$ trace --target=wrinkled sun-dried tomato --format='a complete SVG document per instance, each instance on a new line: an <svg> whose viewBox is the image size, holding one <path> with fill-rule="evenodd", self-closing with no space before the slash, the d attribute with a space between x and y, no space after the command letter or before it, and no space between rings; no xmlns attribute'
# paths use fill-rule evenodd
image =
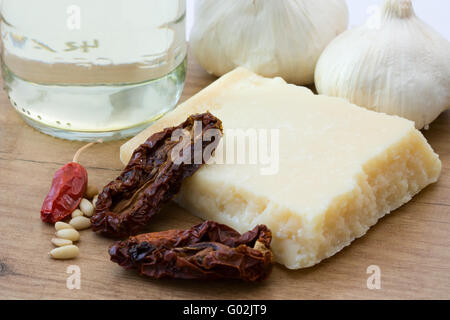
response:
<svg viewBox="0 0 450 320"><path fill-rule="evenodd" d="M138 235L112 245L109 251L112 261L127 269L138 269L141 274L152 278L209 279L241 279L245 281L259 281L265 279L270 273L272 266L272 254L270 250L270 244L272 237L271 232L265 225L258 225L252 230L242 234L227 226L210 220L186 230L172 230Z"/></svg>
<svg viewBox="0 0 450 320"><path fill-rule="evenodd" d="M95 214L91 219L93 230L107 236L116 237L124 237L135 234L160 210L161 206L172 198L179 190L184 179L193 175L204 163L208 161L211 154L204 154L204 150L214 151L222 134L222 126L221 121L208 112L190 116L187 120L178 126L164 129L163 131L154 134L143 144L135 150L128 164L119 177L104 187L103 191L98 197ZM186 134L186 139L174 140L172 135L182 129ZM191 150L174 156L172 151L180 149L180 142L184 146L182 150ZM208 130L216 130L217 135L210 135L212 131ZM201 159L197 158L199 152ZM195 149L200 146L199 150Z"/></svg>

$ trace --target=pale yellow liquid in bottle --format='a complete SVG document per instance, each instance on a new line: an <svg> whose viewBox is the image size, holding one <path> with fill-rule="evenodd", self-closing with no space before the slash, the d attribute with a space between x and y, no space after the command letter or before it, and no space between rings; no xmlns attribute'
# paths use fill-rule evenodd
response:
<svg viewBox="0 0 450 320"><path fill-rule="evenodd" d="M184 22L185 2L180 0L76 0L43 0L39 1L19 0L4 0L2 4L2 38L3 44L2 65L6 88L13 105L29 123L47 133L70 139L92 140L99 137L114 139L134 134L176 105L184 85L186 52Z"/></svg>

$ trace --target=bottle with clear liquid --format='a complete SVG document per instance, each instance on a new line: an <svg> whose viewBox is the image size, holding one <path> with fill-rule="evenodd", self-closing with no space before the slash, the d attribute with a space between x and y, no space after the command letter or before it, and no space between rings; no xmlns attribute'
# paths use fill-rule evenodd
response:
<svg viewBox="0 0 450 320"><path fill-rule="evenodd" d="M4 86L12 105L27 123L45 133L62 138L75 140L118 139L136 134L175 106L183 89L186 71L185 12L185 0L41 0L37 1L23 0L3 0L1 4L1 31L2 47L1 58Z"/></svg>

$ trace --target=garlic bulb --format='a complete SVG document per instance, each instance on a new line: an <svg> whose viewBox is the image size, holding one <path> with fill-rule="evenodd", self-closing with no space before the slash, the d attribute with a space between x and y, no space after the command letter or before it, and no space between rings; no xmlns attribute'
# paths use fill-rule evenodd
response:
<svg viewBox="0 0 450 320"><path fill-rule="evenodd" d="M210 73L220 76L232 70L238 66L243 66L261 75L269 77L280 76L288 82L299 84L308 84L313 82L315 65L321 53L328 43L340 33L346 30L348 22L348 10L344 0L240 0L236 1L196 0L194 25L190 37L190 44L197 61Z"/></svg>
<svg viewBox="0 0 450 320"><path fill-rule="evenodd" d="M385 0L378 15L373 17L364 25L347 31L334 39L324 51L320 58L315 71L315 82L317 90L320 94L342 97L357 105L388 114L401 116L414 121L418 129L428 125L450 106L450 43L419 19L415 14L410 0Z"/></svg>

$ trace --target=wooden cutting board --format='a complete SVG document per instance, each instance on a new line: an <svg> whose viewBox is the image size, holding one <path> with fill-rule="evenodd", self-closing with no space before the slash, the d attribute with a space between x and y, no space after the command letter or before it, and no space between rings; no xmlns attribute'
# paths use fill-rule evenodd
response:
<svg viewBox="0 0 450 320"><path fill-rule="evenodd" d="M84 143L64 141L44 135L26 125L11 107L5 93L0 92L0 298L7 299L230 299L350 299L426 298L449 299L450 293L450 111L444 112L424 134L443 162L443 170L439 182L428 187L407 204L384 218L364 236L334 256L311 268L293 271L277 265L266 282L252 284L229 281L206 282L171 280L149 280L132 271L126 271L109 260L107 248L114 241L95 235L89 230L81 231L80 252L78 259L67 261L54 261L46 255L52 248L50 241L54 233L53 227L40 221L40 210L44 197L48 191L53 173L61 166L71 160L74 153ZM101 187L119 174L122 165L119 160L119 147L124 141L118 141L95 146L87 150L81 157L81 161L88 169L90 182ZM147 231L157 231L175 228L185 228L201 221L174 204L170 204L153 220ZM209 75L190 57L186 86L182 97L183 101L214 81L215 77ZM372 265L379 266L381 273L381 288L369 290L367 286L367 268ZM71 265L79 266L81 275L81 288L69 290L65 284L70 275L66 269Z"/></svg>

